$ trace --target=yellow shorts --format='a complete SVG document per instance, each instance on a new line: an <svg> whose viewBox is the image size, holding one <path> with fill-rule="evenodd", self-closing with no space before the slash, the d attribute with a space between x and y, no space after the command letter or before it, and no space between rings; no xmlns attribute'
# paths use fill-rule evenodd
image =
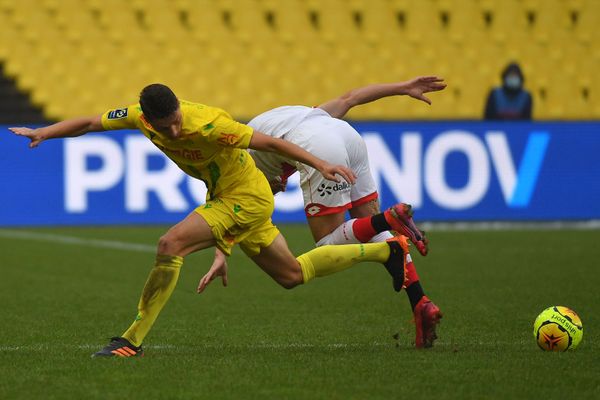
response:
<svg viewBox="0 0 600 400"><path fill-rule="evenodd" d="M217 197L207 201L207 203L196 208L195 212L202 216L211 228L214 237L217 243L217 247L227 255L231 254L233 246L237 243L248 256L254 256L260 253L260 249L269 246L280 232L272 223L271 216L274 209L274 202L272 193L265 178L263 182L253 183L254 187L242 192L238 191Z"/></svg>

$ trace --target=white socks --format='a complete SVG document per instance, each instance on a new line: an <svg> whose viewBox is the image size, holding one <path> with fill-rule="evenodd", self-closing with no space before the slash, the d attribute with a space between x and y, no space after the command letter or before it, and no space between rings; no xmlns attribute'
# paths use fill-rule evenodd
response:
<svg viewBox="0 0 600 400"><path fill-rule="evenodd" d="M352 219L345 222L328 235L324 237L316 243L317 247L325 245L348 244L355 244L360 242L355 236L353 232L352 225L356 219ZM370 239L369 243L383 242L394 236L388 231L384 231L374 236Z"/></svg>

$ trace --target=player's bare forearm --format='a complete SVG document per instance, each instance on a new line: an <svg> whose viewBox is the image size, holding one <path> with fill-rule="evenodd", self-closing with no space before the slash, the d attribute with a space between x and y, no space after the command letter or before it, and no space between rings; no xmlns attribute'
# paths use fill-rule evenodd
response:
<svg viewBox="0 0 600 400"><path fill-rule="evenodd" d="M298 146L292 143L282 139L271 137L255 130L250 141L249 148L260 151L271 152L275 152L286 157L310 166L318 170L326 178L334 181L338 181L334 174L338 174L350 183L354 183L355 179L354 173L349 169L343 166L334 166L315 156Z"/></svg>
<svg viewBox="0 0 600 400"><path fill-rule="evenodd" d="M91 117L81 117L65 120L46 127L40 128L40 133L45 139L67 137L73 137L80 136L89 132L96 131L100 131L104 130L101 121L101 116L95 116Z"/></svg>
<svg viewBox="0 0 600 400"><path fill-rule="evenodd" d="M319 105L319 107L329 113L332 117L339 118L344 117L349 110L355 106L375 101L384 97L396 95L401 95L402 83L386 83L384 84L374 84L352 90L335 99L329 101L323 104Z"/></svg>
<svg viewBox="0 0 600 400"><path fill-rule="evenodd" d="M406 95L425 102L431 105L431 101L422 94L434 91L442 90L447 86L442 81L444 79L434 76L427 76L425 77L418 77L411 80L402 82L374 84L351 90L343 95L318 106L327 112L332 116L336 118L343 118L350 109L356 106L373 102L385 97Z"/></svg>
<svg viewBox="0 0 600 400"><path fill-rule="evenodd" d="M65 120L45 127L34 129L23 127L14 127L8 128L15 134L29 138L31 140L30 147L36 147L43 141L48 139L80 136L86 133L94 131L100 131L104 130L101 121L101 116L95 116L91 117L82 117Z"/></svg>
<svg viewBox="0 0 600 400"><path fill-rule="evenodd" d="M255 131L250 141L249 148L260 151L273 152L280 154L286 157L310 166L320 171L324 167L325 162L309 153L300 147L290 142L263 134L257 131Z"/></svg>

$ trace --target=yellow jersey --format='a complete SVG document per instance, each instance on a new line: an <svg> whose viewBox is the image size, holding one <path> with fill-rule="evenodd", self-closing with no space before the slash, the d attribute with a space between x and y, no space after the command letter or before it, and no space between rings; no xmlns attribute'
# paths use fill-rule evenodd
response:
<svg viewBox="0 0 600 400"><path fill-rule="evenodd" d="M105 130L130 129L138 129L187 174L203 181L207 187L207 201L212 199L229 189L238 189L245 184L248 185L258 170L253 160L244 149L248 148L253 132L251 127L237 122L225 111L218 108L180 100L180 107L183 119L181 136L176 139L171 139L156 131L145 119L139 103L125 108L109 110L102 115L102 125Z"/></svg>

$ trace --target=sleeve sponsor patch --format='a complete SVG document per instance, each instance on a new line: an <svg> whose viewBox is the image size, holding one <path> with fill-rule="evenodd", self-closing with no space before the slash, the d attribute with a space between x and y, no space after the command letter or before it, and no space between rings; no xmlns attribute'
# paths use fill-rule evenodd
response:
<svg viewBox="0 0 600 400"><path fill-rule="evenodd" d="M120 119L126 118L128 114L128 109L126 108L121 108L123 109L118 109L112 110L108 113L107 118L111 120Z"/></svg>
<svg viewBox="0 0 600 400"><path fill-rule="evenodd" d="M235 144L238 139L238 135L236 134L221 133L219 138L216 140L220 143L224 145L228 145L230 146L234 144Z"/></svg>

